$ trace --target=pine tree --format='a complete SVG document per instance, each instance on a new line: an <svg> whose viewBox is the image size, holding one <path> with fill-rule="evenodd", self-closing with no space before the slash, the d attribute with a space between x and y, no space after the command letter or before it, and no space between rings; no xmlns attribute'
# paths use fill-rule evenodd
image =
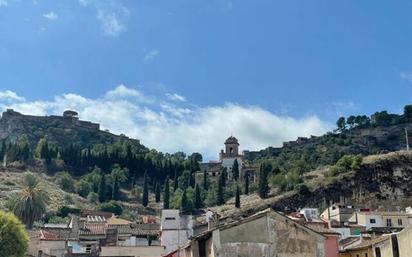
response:
<svg viewBox="0 0 412 257"><path fill-rule="evenodd" d="M158 183L156 184L155 195L155 199L156 203L159 203L160 201L160 196L161 198L160 193L161 190L160 183Z"/></svg>
<svg viewBox="0 0 412 257"><path fill-rule="evenodd" d="M217 192L217 204L220 205L224 204L224 176L222 173L219 178Z"/></svg>
<svg viewBox="0 0 412 257"><path fill-rule="evenodd" d="M101 203L106 201L106 182L104 173L101 173L101 177L98 189L99 200Z"/></svg>
<svg viewBox="0 0 412 257"><path fill-rule="evenodd" d="M208 189L208 183L207 178L208 180L206 169L203 171L203 188L206 192Z"/></svg>
<svg viewBox="0 0 412 257"><path fill-rule="evenodd" d="M268 194L269 190L268 182L267 179L267 175L268 175L265 168L261 165L259 173L259 196L262 198L266 198Z"/></svg>
<svg viewBox="0 0 412 257"><path fill-rule="evenodd" d="M195 187L194 200L194 208L196 209L200 209L203 205L201 196L200 189L198 184L197 183Z"/></svg>
<svg viewBox="0 0 412 257"><path fill-rule="evenodd" d="M233 164L232 169L233 178L236 182L238 180L239 176L239 165L237 159L235 159Z"/></svg>
<svg viewBox="0 0 412 257"><path fill-rule="evenodd" d="M187 214L189 211L189 205L187 196L186 189L184 189L181 199L180 209L182 213Z"/></svg>
<svg viewBox="0 0 412 257"><path fill-rule="evenodd" d="M244 186L244 194L247 195L249 194L249 186L250 180L249 182L250 178L249 180L249 175L248 173L245 177Z"/></svg>
<svg viewBox="0 0 412 257"><path fill-rule="evenodd" d="M148 206L149 198L148 186L148 182L147 171L144 176L144 185L143 190L142 203L144 207L147 207Z"/></svg>
<svg viewBox="0 0 412 257"><path fill-rule="evenodd" d="M237 184L236 189L235 202L235 206L236 208L240 208L240 190L238 185Z"/></svg>
<svg viewBox="0 0 412 257"><path fill-rule="evenodd" d="M170 200L170 196L169 181L169 177L167 177L165 181L164 191L164 195L163 199L164 203L163 205L163 209L169 209Z"/></svg>

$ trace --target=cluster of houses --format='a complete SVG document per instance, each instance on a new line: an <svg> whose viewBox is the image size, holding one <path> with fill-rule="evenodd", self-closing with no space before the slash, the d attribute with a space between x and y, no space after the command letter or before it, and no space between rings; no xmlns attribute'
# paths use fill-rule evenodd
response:
<svg viewBox="0 0 412 257"><path fill-rule="evenodd" d="M140 222L133 222L116 216L111 213L92 211L84 211L81 215L73 216L68 224L45 224L42 228L31 233L29 256L38 257L154 257L210 257L221 256L225 257L246 256L289 257L401 257L412 256L412 208L401 211L372 211L368 209L360 209L345 205L334 204L321 213L315 208L304 208L297 212L281 213L269 209L247 216L221 217L209 210L201 216L184 215L178 210L162 210L161 217L144 216Z"/></svg>
<svg viewBox="0 0 412 257"><path fill-rule="evenodd" d="M133 222L116 216L112 213L97 211L85 210L79 215L73 215L67 224L45 224L41 229L30 232L29 256L38 257L95 257L99 256L114 257L121 257L150 256L157 257L162 255L164 251L164 247L160 243L159 239L160 231L160 226L155 217L145 217L139 222Z"/></svg>

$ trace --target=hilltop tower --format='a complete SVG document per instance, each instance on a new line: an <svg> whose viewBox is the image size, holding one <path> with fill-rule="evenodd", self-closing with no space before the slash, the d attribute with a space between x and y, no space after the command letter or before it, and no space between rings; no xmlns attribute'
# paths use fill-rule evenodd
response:
<svg viewBox="0 0 412 257"><path fill-rule="evenodd" d="M225 140L225 151L222 149L219 155L219 157L222 167L226 168L228 172L228 177L230 181L232 177L232 168L235 160L237 160L239 167L240 171L242 169L243 161L243 156L239 154L239 143L236 137L231 136Z"/></svg>

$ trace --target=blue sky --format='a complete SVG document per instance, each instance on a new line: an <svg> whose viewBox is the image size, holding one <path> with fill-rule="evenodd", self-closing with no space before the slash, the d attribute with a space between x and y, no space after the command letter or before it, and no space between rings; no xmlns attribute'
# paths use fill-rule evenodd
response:
<svg viewBox="0 0 412 257"><path fill-rule="evenodd" d="M410 103L412 98L412 2L404 0L394 1L272 0L79 0L0 0L0 98L3 108L12 107L22 112L43 115L59 112L67 107L79 110L81 118L97 121L115 133L125 133L138 138L148 145L164 151L200 151L211 158L215 157L223 139L232 133L238 136L244 148L258 149L270 145L277 145L301 135L320 134L332 128L337 116L355 113L369 114L377 110L401 111L403 105ZM110 110L114 117L108 118L97 114L92 105L102 104L99 111L115 103ZM117 110L123 115L118 115L112 110Z"/></svg>

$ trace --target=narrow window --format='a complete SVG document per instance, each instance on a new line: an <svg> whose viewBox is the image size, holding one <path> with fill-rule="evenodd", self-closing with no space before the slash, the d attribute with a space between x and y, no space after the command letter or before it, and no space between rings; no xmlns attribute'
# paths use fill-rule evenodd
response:
<svg viewBox="0 0 412 257"><path fill-rule="evenodd" d="M378 247L376 248L375 249L375 256L377 257L381 257L381 252L379 247Z"/></svg>
<svg viewBox="0 0 412 257"><path fill-rule="evenodd" d="M391 219L386 219L386 226L388 227L392 227L392 224Z"/></svg>

